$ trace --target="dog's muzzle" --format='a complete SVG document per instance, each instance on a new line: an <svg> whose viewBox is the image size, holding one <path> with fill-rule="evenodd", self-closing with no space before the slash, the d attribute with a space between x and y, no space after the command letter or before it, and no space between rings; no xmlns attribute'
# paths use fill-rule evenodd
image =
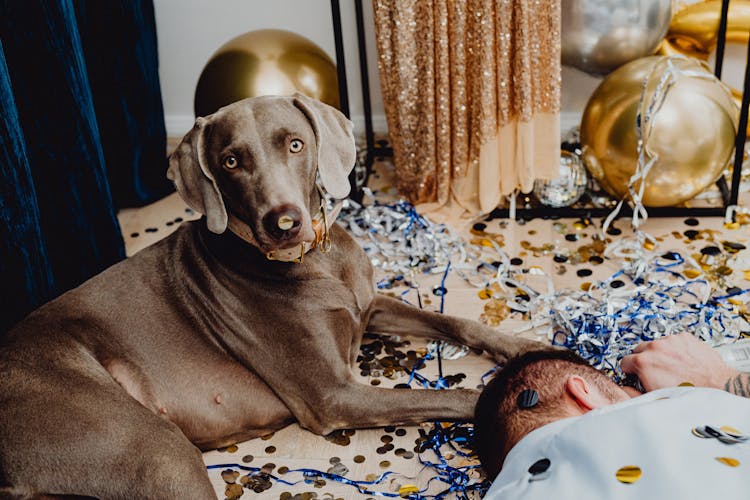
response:
<svg viewBox="0 0 750 500"><path fill-rule="evenodd" d="M278 250L273 250L266 253L266 259L286 262L303 263L305 254L318 247L323 254L329 252L332 246L330 238L330 227L335 221L343 205L343 200L338 200L333 206L331 210L327 210L326 198L321 191L321 203L319 213L313 218L312 223L315 239L311 241L303 241L294 247ZM248 225L231 214L228 214L228 223L229 229L246 242L258 248L261 248ZM274 222L279 231L287 231L295 225L292 217L282 213Z"/></svg>

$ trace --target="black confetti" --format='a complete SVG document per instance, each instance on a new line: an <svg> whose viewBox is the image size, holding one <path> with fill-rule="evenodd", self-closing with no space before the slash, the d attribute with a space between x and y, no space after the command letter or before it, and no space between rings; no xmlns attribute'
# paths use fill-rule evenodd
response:
<svg viewBox="0 0 750 500"><path fill-rule="evenodd" d="M597 255L594 255L589 258L589 262L595 264L600 264L604 262L604 260L602 257Z"/></svg>
<svg viewBox="0 0 750 500"><path fill-rule="evenodd" d="M443 296L447 293L447 289L445 287L441 286L435 286L432 291L433 294L437 296Z"/></svg>
<svg viewBox="0 0 750 500"><path fill-rule="evenodd" d="M699 231L695 230L687 230L683 232L684 236L691 240L695 240L699 234Z"/></svg>
<svg viewBox="0 0 750 500"><path fill-rule="evenodd" d="M580 277L586 277L591 275L592 274L592 270L583 268L585 269L581 269L577 270L577 275Z"/></svg>
<svg viewBox="0 0 750 500"><path fill-rule="evenodd" d="M670 251L662 255L661 258L665 259L666 260L675 261L679 260L680 256L680 254L679 253Z"/></svg>
<svg viewBox="0 0 750 500"><path fill-rule="evenodd" d="M697 219L693 218L689 218L684 221L684 222L686 225L694 227L699 225L699 221Z"/></svg>
<svg viewBox="0 0 750 500"><path fill-rule="evenodd" d="M568 257L564 255L559 254L555 254L557 255L554 255L553 260L558 263L563 263L568 261Z"/></svg>
<svg viewBox="0 0 750 500"><path fill-rule="evenodd" d="M479 222L481 223L476 223L471 227L476 231L485 231L486 227L487 227L486 224Z"/></svg>
<svg viewBox="0 0 750 500"><path fill-rule="evenodd" d="M511 265L518 266L522 264L523 262L524 261L520 258L516 257L510 260Z"/></svg>
<svg viewBox="0 0 750 500"><path fill-rule="evenodd" d="M715 246L708 246L701 249L701 254L706 255L713 256L721 254L721 250L719 247Z"/></svg>
<svg viewBox="0 0 750 500"><path fill-rule="evenodd" d="M539 460L533 464L529 467L528 472L534 475L540 474L546 472L549 468L551 464L550 459L544 458Z"/></svg>
<svg viewBox="0 0 750 500"><path fill-rule="evenodd" d="M616 227L612 226L610 226L607 230L607 234L609 235L616 236L621 234L622 232L622 230Z"/></svg>
<svg viewBox="0 0 750 500"><path fill-rule="evenodd" d="M746 249L746 246L740 243L736 242L723 241L722 243L725 249L726 250L733 253Z"/></svg>
<svg viewBox="0 0 750 500"><path fill-rule="evenodd" d="M620 280L613 280L610 284L611 287L614 288L619 288L623 286L624 286L624 282Z"/></svg>
<svg viewBox="0 0 750 500"><path fill-rule="evenodd" d="M139 236L139 233L138 232L134 232L130 234L130 237L135 238Z"/></svg>
<svg viewBox="0 0 750 500"><path fill-rule="evenodd" d="M577 234L573 233L569 234L566 234L564 238L568 241L574 242L578 240L579 238Z"/></svg>

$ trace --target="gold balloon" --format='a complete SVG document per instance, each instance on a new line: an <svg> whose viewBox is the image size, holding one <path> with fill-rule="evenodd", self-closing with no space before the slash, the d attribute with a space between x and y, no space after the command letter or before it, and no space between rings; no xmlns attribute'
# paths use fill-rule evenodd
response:
<svg viewBox="0 0 750 500"><path fill-rule="evenodd" d="M707 0L703 2L686 5L673 15L668 32L661 44L657 53L661 55L672 55L681 54L696 58L706 62L718 44L718 31L721 14L721 0ZM727 20L726 43L740 43L746 46L750 33L750 0L732 0L729 4L729 8ZM732 88L731 90L738 106L741 105L742 94L740 90Z"/></svg>
<svg viewBox="0 0 750 500"><path fill-rule="evenodd" d="M646 88L646 103L651 101L661 76L667 68L669 59L680 71L662 105L652 116L648 138L644 141L647 160L657 155L657 160L646 177L642 202L647 206L657 207L677 205L692 198L717 180L728 163L733 150L738 118L738 113L730 94L700 62L682 57L651 56L631 62L619 68L604 79L591 96L584 111L580 131L584 162L590 173L608 193L618 198L626 197L629 180L636 169L638 140L636 120L643 82L651 75ZM688 75L684 72L700 72L701 77Z"/></svg>
<svg viewBox="0 0 750 500"><path fill-rule="evenodd" d="M194 104L196 116L205 116L228 104L245 98L266 95L289 95L299 92L338 108L340 107L336 65L322 49L306 38L291 32L282 30L259 30L240 35L220 47L212 56L203 70L196 88Z"/></svg>
<svg viewBox="0 0 750 500"><path fill-rule="evenodd" d="M706 61L717 44L722 0L708 0L685 6L674 14L667 34L659 50L659 54L666 55L683 54ZM750 26L750 1L744 0L732 0L729 4L726 38L727 43L747 43Z"/></svg>

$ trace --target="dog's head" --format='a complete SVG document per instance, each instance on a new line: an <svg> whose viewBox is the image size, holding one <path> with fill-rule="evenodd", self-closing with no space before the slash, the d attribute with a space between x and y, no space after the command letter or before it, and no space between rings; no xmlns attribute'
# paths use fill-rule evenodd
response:
<svg viewBox="0 0 750 500"><path fill-rule="evenodd" d="M323 188L335 198L344 198L350 191L348 176L355 162L356 152L351 123L337 109L299 94L289 97L266 96L246 99L233 103L206 117L200 117L171 156L167 175L175 184L177 191L189 206L206 217L208 228L215 233L224 233L230 220L236 218L247 226L260 250L264 252L293 247L303 242L315 240L311 217L319 208L319 196L316 186L316 173L320 173Z"/></svg>

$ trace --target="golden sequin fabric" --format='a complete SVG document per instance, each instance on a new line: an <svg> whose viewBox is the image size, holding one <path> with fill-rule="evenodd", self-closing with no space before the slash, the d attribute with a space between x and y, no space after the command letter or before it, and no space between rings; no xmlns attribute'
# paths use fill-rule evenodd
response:
<svg viewBox="0 0 750 500"><path fill-rule="evenodd" d="M375 21L380 77L400 192L414 203L429 202L447 203L452 194L452 183L466 175L470 167L479 165L481 147L492 140L497 149L497 137L503 127L533 121L539 114L556 116L557 132L555 153L559 153L560 65L560 0L374 0ZM514 154L502 139L500 156L510 158L516 173L516 179L510 179L506 167L494 182L498 182L496 199L520 186L528 188L529 171L536 167L528 154ZM519 129L537 134L544 133L538 125ZM513 144L518 143L518 130L512 127Z"/></svg>

